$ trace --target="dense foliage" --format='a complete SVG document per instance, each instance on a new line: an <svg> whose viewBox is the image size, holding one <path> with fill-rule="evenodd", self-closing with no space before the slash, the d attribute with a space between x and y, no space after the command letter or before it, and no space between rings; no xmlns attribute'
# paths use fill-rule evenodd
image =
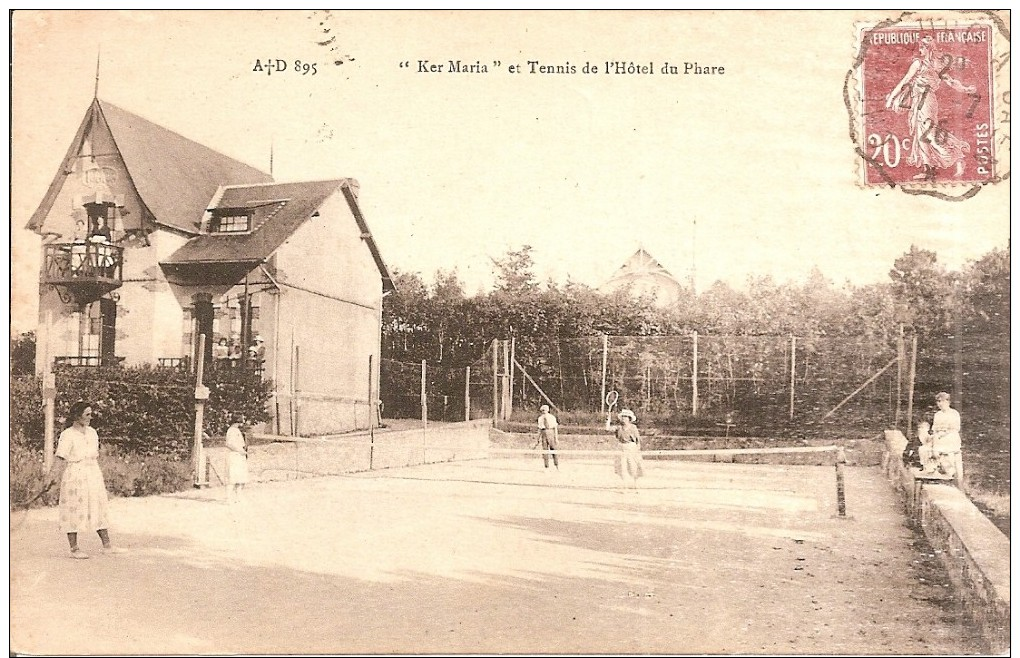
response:
<svg viewBox="0 0 1020 658"><path fill-rule="evenodd" d="M55 414L58 420L64 416L71 404L80 399L93 402L93 424L104 442L141 455L161 455L176 459L189 455L195 415L194 374L178 369L141 366L102 368L62 368L56 372L57 394ZM267 404L272 384L242 369L218 369L208 373L204 381L212 393L205 406L205 429L212 435L223 434L228 426L229 413L242 412L253 424L268 420ZM43 440L43 412L40 380L33 376L11 378L11 420L12 436L21 436L29 448L41 449Z"/></svg>
<svg viewBox="0 0 1020 658"><path fill-rule="evenodd" d="M741 291L719 281L697 294L689 293L669 308L660 308L625 291L606 295L576 282L539 284L534 275L530 246L493 260L496 285L491 292L468 296L455 272L438 271L431 286L417 273L397 272L397 292L384 300L383 359L404 364L429 363L429 385L455 401L462 385L465 366L486 367L491 358L485 354L493 339L514 339L517 360L564 409L598 408L599 399L593 381L601 379L600 334L618 337L690 336L695 331L702 337L699 369L713 367L713 377L726 372L734 384L700 392L719 398L718 409L736 408L758 377L757 369L779 381L790 336L797 336L797 375L809 390L824 393L807 406L820 415L896 356L901 330L908 351L913 337L918 337L917 414L931 406L930 393L950 388L956 404L993 402L997 422L1008 407L1009 250L1000 248L957 272L944 268L933 251L913 247L893 262L888 282L862 286L836 285L816 269L804 283L779 283L770 277L752 277ZM681 354L690 347L638 340L618 348L618 359L644 360L649 367L675 361L675 372L690 371ZM405 391L413 404L414 370L392 367L393 387L384 378L382 389ZM685 396L659 381L657 390L662 404L683 415ZM728 374L737 356L752 364ZM570 376L584 381L571 390Z"/></svg>

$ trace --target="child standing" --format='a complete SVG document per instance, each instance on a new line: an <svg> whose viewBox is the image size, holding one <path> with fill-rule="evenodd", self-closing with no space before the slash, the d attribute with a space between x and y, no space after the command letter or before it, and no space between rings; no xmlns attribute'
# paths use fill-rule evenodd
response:
<svg viewBox="0 0 1020 658"><path fill-rule="evenodd" d="M236 415L231 418L231 425L226 432L225 443L228 450L227 463L227 502L235 502L239 500L240 493L244 488L249 478L247 459L247 442L242 428L244 420L242 416Z"/></svg>

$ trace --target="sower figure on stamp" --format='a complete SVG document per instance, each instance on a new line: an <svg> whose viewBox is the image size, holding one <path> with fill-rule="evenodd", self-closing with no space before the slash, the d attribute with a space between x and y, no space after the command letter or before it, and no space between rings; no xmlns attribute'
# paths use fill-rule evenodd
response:
<svg viewBox="0 0 1020 658"><path fill-rule="evenodd" d="M558 453L549 451L556 451L558 444L558 423L556 417L551 413L549 405L541 405L538 419L539 441L543 451L543 460L545 468L548 469L550 455L557 470L559 469L558 458Z"/></svg>
<svg viewBox="0 0 1020 658"><path fill-rule="evenodd" d="M966 156L970 151L970 145L944 128L940 120L937 91L943 84L961 93L975 94L975 86L966 86L948 74L947 59L935 49L933 37L929 34L922 37L919 47L919 55L913 59L905 75L886 97L886 107L897 112L908 110L907 124L912 146L907 159L908 164L922 168L922 172L914 176L915 180L934 179L936 169L955 167L955 177L963 176Z"/></svg>

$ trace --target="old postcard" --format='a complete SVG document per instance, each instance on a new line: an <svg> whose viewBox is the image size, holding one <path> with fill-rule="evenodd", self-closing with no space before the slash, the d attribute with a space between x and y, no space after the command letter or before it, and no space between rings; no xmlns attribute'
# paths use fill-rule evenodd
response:
<svg viewBox="0 0 1020 658"><path fill-rule="evenodd" d="M14 10L11 20L11 652L31 654L435 654L934 654L1009 650L1009 499L1010 12L1006 11L676 11Z"/></svg>

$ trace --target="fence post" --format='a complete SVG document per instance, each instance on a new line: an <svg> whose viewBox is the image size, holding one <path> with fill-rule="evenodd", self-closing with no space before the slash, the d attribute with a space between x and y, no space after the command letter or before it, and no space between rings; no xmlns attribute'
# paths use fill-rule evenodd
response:
<svg viewBox="0 0 1020 658"><path fill-rule="evenodd" d="M428 417L427 408L426 370L426 360L422 360L421 365L421 390L420 394L421 404L421 413L423 428L427 428L427 421Z"/></svg>
<svg viewBox="0 0 1020 658"><path fill-rule="evenodd" d="M209 398L209 390L203 384L206 335L204 333L199 335L199 347L196 371L196 385L194 394L195 400L195 417L193 443L194 487L198 488L205 484L204 469L203 439L204 407L205 400Z"/></svg>
<svg viewBox="0 0 1020 658"><path fill-rule="evenodd" d="M509 360L510 356L509 352L510 340L504 340L502 346L504 367L501 379L501 420L508 420L510 415L509 390L509 382L510 364Z"/></svg>
<svg viewBox="0 0 1020 658"><path fill-rule="evenodd" d="M912 336L912 352L909 372L908 385L909 384L906 426L907 428L906 436L909 438L912 432L914 387L916 374L917 344L917 336L916 333Z"/></svg>
<svg viewBox="0 0 1020 658"><path fill-rule="evenodd" d="M899 326L899 333L897 341L897 355L898 363L897 371L896 402L894 428L898 430L900 426L902 407L903 369L903 364L905 360L904 327L902 323Z"/></svg>
<svg viewBox="0 0 1020 658"><path fill-rule="evenodd" d="M493 426L496 426L499 419L499 394L498 383L499 379L498 372L498 349L499 339L493 339L492 344L492 362L493 380L492 393L493 409L492 414Z"/></svg>
<svg viewBox="0 0 1020 658"><path fill-rule="evenodd" d="M464 395L465 413L465 421L470 421L470 388L471 370L470 366L466 367L465 391Z"/></svg>
<svg viewBox="0 0 1020 658"><path fill-rule="evenodd" d="M44 403L44 451L43 474L48 474L53 466L54 450L54 438L55 404L56 391L55 376L52 371L52 358L50 354L50 344L52 333L52 310L47 310L45 317L45 333L43 339L43 372L42 391Z"/></svg>
<svg viewBox="0 0 1020 658"><path fill-rule="evenodd" d="M694 331L692 336L693 340L693 355L692 378L692 416L696 417L698 414L698 332Z"/></svg>
<svg viewBox="0 0 1020 658"><path fill-rule="evenodd" d="M514 368L516 347L516 337L511 337L510 348L508 374L509 372L508 383L509 392L508 396L509 404L508 406L510 415L512 415L513 409L514 378L515 374Z"/></svg>
<svg viewBox="0 0 1020 658"><path fill-rule="evenodd" d="M601 400L600 415L606 413L606 397L607 393L606 388L607 366L608 346L608 334L603 333L602 367Z"/></svg>
<svg viewBox="0 0 1020 658"><path fill-rule="evenodd" d="M792 420L794 416L795 406L795 380L796 358L796 336L791 335L791 354L790 377L790 390L789 413L789 418Z"/></svg>

